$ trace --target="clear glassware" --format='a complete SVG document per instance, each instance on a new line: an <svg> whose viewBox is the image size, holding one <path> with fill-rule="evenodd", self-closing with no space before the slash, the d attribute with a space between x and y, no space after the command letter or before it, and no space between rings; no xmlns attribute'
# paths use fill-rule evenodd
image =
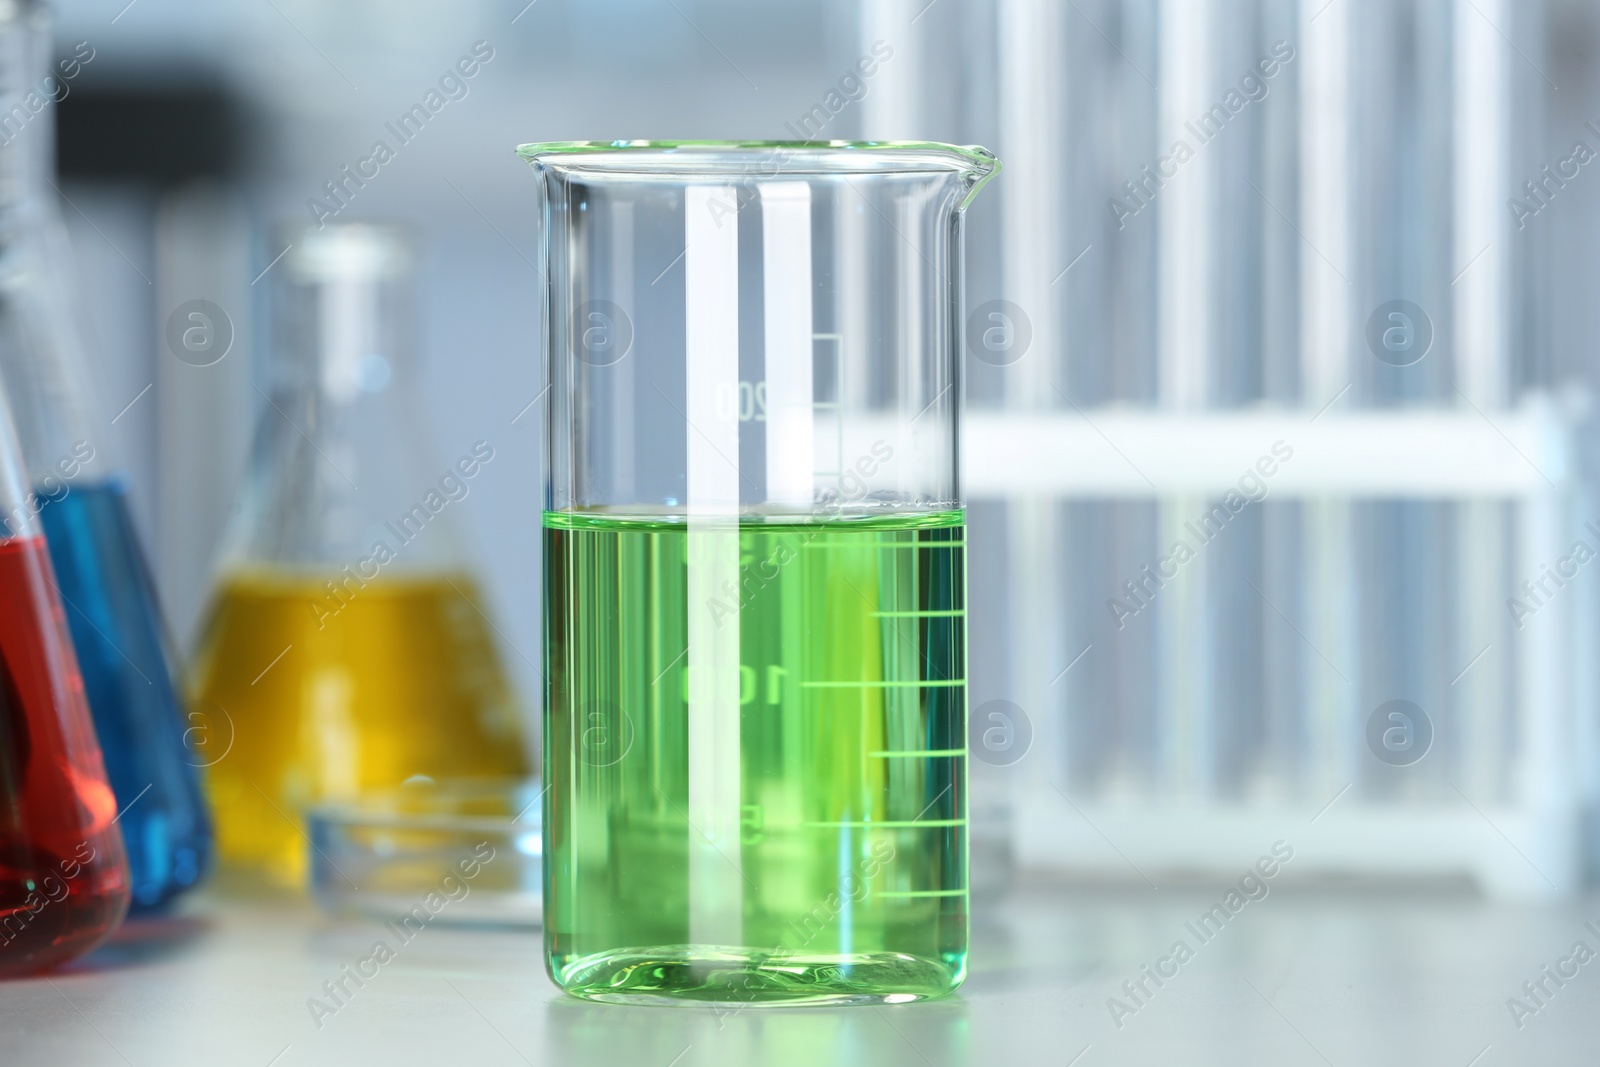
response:
<svg viewBox="0 0 1600 1067"><path fill-rule="evenodd" d="M429 893L441 893L446 902L430 921L452 925L539 926L542 906L540 803L542 792L538 779L477 779L456 781L415 778L394 789L369 791L350 801L327 801L307 813L312 843L310 883L314 898L329 912L361 914L405 923Z"/></svg>
<svg viewBox="0 0 1600 1067"><path fill-rule="evenodd" d="M273 247L292 246L273 272L273 341L266 390L249 470L219 568L219 579L195 661L194 678L200 709L233 724L234 747L207 770L221 861L300 885L308 872L304 813L314 802L349 799L420 775L435 778L516 777L528 773L520 715L473 572L454 531L454 508L496 455L488 440L465 445L450 466L432 469L418 447L421 420L409 393L410 250L398 229L369 222L284 228Z"/></svg>
<svg viewBox="0 0 1600 1067"><path fill-rule="evenodd" d="M547 971L566 992L599 1000L695 999L736 1003L902 1002L948 994L965 978L968 933L964 510L958 482L963 211L999 163L984 149L913 143L612 143L527 144L519 151L539 172L549 394L545 528L544 862Z"/></svg>
<svg viewBox="0 0 1600 1067"><path fill-rule="evenodd" d="M131 881L127 858L117 826L118 803L106 775L45 542L38 524L36 499L26 486L8 404L0 397L0 610L0 979L47 970L89 951L113 932L129 906Z"/></svg>
<svg viewBox="0 0 1600 1067"><path fill-rule="evenodd" d="M53 103L32 107L65 83L52 68L49 6L25 0L0 6L0 95L11 122L0 145L0 370L14 410L23 452L95 726L119 806L128 808L121 822L132 870L134 909L157 908L199 881L208 864L212 838L193 756L185 742L186 718L173 650L126 503L126 488L106 435L88 415L89 374L71 310L65 240L49 175L53 160Z"/></svg>

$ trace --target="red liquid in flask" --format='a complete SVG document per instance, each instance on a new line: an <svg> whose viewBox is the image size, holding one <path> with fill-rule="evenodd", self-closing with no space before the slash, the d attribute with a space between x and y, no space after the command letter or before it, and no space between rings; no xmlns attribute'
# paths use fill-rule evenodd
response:
<svg viewBox="0 0 1600 1067"><path fill-rule="evenodd" d="M35 537L0 538L0 978L43 971L91 950L117 926L129 905L130 882L122 841L114 822L117 804L107 781L43 538Z"/></svg>

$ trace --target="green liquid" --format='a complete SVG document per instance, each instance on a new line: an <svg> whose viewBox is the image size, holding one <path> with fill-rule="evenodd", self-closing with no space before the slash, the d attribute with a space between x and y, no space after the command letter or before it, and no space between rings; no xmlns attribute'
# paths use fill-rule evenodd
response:
<svg viewBox="0 0 1600 1067"><path fill-rule="evenodd" d="M552 512L545 515L546 654L544 859L546 964L555 983L574 995L614 1001L674 997L737 1003L898 1002L947 994L965 978L968 924L967 872L964 513L956 512L866 521L742 522L710 530L676 523Z"/></svg>

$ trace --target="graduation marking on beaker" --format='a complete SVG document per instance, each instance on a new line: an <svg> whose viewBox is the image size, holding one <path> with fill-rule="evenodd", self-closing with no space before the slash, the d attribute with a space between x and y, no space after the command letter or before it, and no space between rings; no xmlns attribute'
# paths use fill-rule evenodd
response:
<svg viewBox="0 0 1600 1067"><path fill-rule="evenodd" d="M965 686L965 678L951 680L927 680L923 681L901 680L822 681L801 681L802 688L932 688Z"/></svg>
<svg viewBox="0 0 1600 1067"><path fill-rule="evenodd" d="M807 821L799 824L802 828L811 829L852 828L894 828L898 829L917 828L941 828L967 825L968 819L926 820L841 821Z"/></svg>
<svg viewBox="0 0 1600 1067"><path fill-rule="evenodd" d="M897 543L874 544L869 550L876 551L895 549L923 549L934 550L965 547L965 541L940 541L927 542L910 541ZM839 548L861 550L861 545L847 541L833 542L821 537L814 541L802 545L802 549L828 549Z"/></svg>

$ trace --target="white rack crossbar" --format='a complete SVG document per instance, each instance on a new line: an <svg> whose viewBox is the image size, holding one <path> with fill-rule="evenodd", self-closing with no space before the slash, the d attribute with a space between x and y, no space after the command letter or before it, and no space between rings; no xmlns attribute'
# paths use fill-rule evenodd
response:
<svg viewBox="0 0 1600 1067"><path fill-rule="evenodd" d="M1087 414L973 412L967 418L963 472L967 497L1056 496L1083 498L1146 498L1183 494L1227 492L1265 457L1274 473L1264 478L1272 494L1440 499L1524 496L1552 490L1568 479L1571 469L1565 425L1544 404L1486 415L1472 410L1310 415L1303 411L1218 413L1185 415L1128 409L1099 409ZM1272 450L1280 442L1293 456L1284 462Z"/></svg>

